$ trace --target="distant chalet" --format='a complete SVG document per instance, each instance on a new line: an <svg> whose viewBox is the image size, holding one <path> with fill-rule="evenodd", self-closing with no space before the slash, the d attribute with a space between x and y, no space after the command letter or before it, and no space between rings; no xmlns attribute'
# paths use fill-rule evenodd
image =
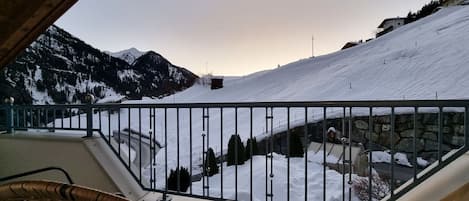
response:
<svg viewBox="0 0 469 201"><path fill-rule="evenodd" d="M211 90L213 90L223 88L223 83L224 77L222 76L215 76L211 74L208 74L203 76L198 79L198 83L204 86L210 86Z"/></svg>
<svg viewBox="0 0 469 201"><path fill-rule="evenodd" d="M223 88L223 77L212 77L211 80L211 88L212 90L217 89Z"/></svg>
<svg viewBox="0 0 469 201"><path fill-rule="evenodd" d="M405 22L406 18L397 17L395 18L390 18L383 20L379 26L378 27L381 31L376 34L376 37L379 37L394 30L399 27L405 25Z"/></svg>

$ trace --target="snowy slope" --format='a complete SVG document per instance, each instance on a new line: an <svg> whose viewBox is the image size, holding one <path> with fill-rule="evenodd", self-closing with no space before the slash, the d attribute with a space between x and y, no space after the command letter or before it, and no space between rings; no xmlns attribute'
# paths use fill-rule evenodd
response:
<svg viewBox="0 0 469 201"><path fill-rule="evenodd" d="M129 64L132 65L135 60L147 52L143 51L141 51L135 48L128 48L130 49L123 50L116 52L104 51L105 53L110 55L111 56L119 58L125 61Z"/></svg>
<svg viewBox="0 0 469 201"><path fill-rule="evenodd" d="M377 39L346 50L323 56L302 60L268 71L253 74L234 80L226 81L223 89L213 90L200 86L194 86L172 97L168 97L161 102L201 102L280 101L358 100L423 99L444 99L469 98L469 47L469 6L458 6L443 9L428 17L402 27Z"/></svg>

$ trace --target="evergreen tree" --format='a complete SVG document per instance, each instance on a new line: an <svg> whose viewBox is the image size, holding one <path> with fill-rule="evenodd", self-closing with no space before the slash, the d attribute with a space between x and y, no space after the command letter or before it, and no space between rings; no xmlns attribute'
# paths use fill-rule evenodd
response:
<svg viewBox="0 0 469 201"><path fill-rule="evenodd" d="M186 192L190 185L191 181L191 176L189 173L187 168L181 167L180 169L179 167L175 169L177 170L171 170L170 175L168 179L168 190L177 191L178 191L178 174L179 176L179 191L184 192Z"/></svg>
<svg viewBox="0 0 469 201"><path fill-rule="evenodd" d="M218 173L219 172L219 168L217 165L216 157L212 148L209 148L207 151L206 157L204 165L204 176L213 176L213 175Z"/></svg>
<svg viewBox="0 0 469 201"><path fill-rule="evenodd" d="M236 134L231 136L228 144L227 163L228 166L235 165L240 165L244 164L245 160L245 153L244 146L239 135Z"/></svg>
<svg viewBox="0 0 469 201"><path fill-rule="evenodd" d="M304 151L304 149L300 138L297 130L295 129L293 129L290 134L289 149L290 153L289 156L292 157L303 157ZM287 156L288 158L288 155Z"/></svg>
<svg viewBox="0 0 469 201"><path fill-rule="evenodd" d="M251 159L251 143L252 145L252 156L260 154L259 153L257 143L257 142L256 138L250 138L247 140L246 149L245 147L245 152L246 160Z"/></svg>

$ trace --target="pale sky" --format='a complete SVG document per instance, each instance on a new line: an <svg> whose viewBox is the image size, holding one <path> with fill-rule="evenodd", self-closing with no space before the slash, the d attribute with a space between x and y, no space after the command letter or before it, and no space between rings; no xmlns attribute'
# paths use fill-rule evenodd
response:
<svg viewBox="0 0 469 201"><path fill-rule="evenodd" d="M219 75L244 75L262 70L269 69L311 56L311 39L314 34L314 56L336 52L348 41L364 40L373 37L376 28L383 19L391 17L406 16L409 11L415 11L431 0L79 0L56 24L72 34L101 50L117 51L134 47L143 51L152 50L159 53L176 65L185 67L197 74L213 73Z"/></svg>

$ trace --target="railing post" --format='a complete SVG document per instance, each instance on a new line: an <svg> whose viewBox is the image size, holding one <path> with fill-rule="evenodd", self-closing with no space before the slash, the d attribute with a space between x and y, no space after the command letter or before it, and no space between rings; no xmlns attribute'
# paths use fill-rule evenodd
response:
<svg viewBox="0 0 469 201"><path fill-rule="evenodd" d="M468 150L469 148L469 106L467 106L465 107L464 120L464 129L465 145L464 145L466 150Z"/></svg>
<svg viewBox="0 0 469 201"><path fill-rule="evenodd" d="M11 134L14 132L14 128L13 123L14 123L13 116L13 110L14 98L12 97L10 97L5 99L6 109L5 108L6 116L6 129L7 133Z"/></svg>
<svg viewBox="0 0 469 201"><path fill-rule="evenodd" d="M86 126L86 137L92 137L93 135L93 116L92 105L94 101L94 96L91 94L87 94L85 98L86 104L86 109L85 107L87 123Z"/></svg>

